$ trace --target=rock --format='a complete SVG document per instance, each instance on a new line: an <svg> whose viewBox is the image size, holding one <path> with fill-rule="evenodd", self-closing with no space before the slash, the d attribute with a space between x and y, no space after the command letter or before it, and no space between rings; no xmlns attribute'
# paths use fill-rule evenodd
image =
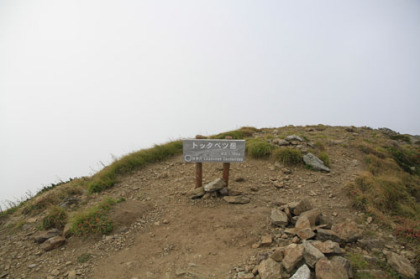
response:
<svg viewBox="0 0 420 279"><path fill-rule="evenodd" d="M276 226L281 227L285 227L288 223L288 219L287 214L279 209L275 208L273 209L272 209L270 217L273 225Z"/></svg>
<svg viewBox="0 0 420 279"><path fill-rule="evenodd" d="M219 178L215 180L214 181L209 183L204 186L204 191L207 192L214 192L219 190L225 187L226 185L225 181L223 179Z"/></svg>
<svg viewBox="0 0 420 279"><path fill-rule="evenodd" d="M362 237L362 231L358 228L356 223L353 221L349 222L344 222L334 225L333 225L331 230L335 232L342 241L347 243L356 241Z"/></svg>
<svg viewBox="0 0 420 279"><path fill-rule="evenodd" d="M281 265L272 259L268 258L260 263L258 267L258 271L261 278L262 279L276 279L281 278Z"/></svg>
<svg viewBox="0 0 420 279"><path fill-rule="evenodd" d="M242 196L226 196L222 198L227 202L231 204L246 204L250 202L250 198L240 195Z"/></svg>
<svg viewBox="0 0 420 279"><path fill-rule="evenodd" d="M225 187L223 188L218 191L220 195L225 196L229 196L229 188L227 187Z"/></svg>
<svg viewBox="0 0 420 279"><path fill-rule="evenodd" d="M195 199L203 197L205 194L204 188L202 187L198 187L200 188L197 188L190 190L187 194L188 197L192 199Z"/></svg>
<svg viewBox="0 0 420 279"><path fill-rule="evenodd" d="M274 139L273 142L273 144L280 146L284 146L289 145L289 142L283 139Z"/></svg>
<svg viewBox="0 0 420 279"><path fill-rule="evenodd" d="M37 264L30 264L28 267L28 268L33 269L37 267Z"/></svg>
<svg viewBox="0 0 420 279"><path fill-rule="evenodd" d="M290 279L310 279L311 277L311 272L307 265L303 264L305 265L302 265Z"/></svg>
<svg viewBox="0 0 420 279"><path fill-rule="evenodd" d="M44 231L40 232L40 233L35 235L33 238L36 243L42 243L51 238L57 236L61 235L60 231L56 229L50 229L52 230Z"/></svg>
<svg viewBox="0 0 420 279"><path fill-rule="evenodd" d="M235 177L234 181L237 182L244 182L245 180L246 179L240 176L236 176L238 177Z"/></svg>
<svg viewBox="0 0 420 279"><path fill-rule="evenodd" d="M304 228L306 229L301 229L297 231L297 235L300 239L305 240L310 239L316 236L316 235L313 231L313 230L309 228Z"/></svg>
<svg viewBox="0 0 420 279"><path fill-rule="evenodd" d="M312 209L301 213L299 218L305 217L309 220L310 224L312 227L317 226L315 225L319 223L320 210L318 208L314 208Z"/></svg>
<svg viewBox="0 0 420 279"><path fill-rule="evenodd" d="M241 191L233 190L234 189L229 189L229 196L238 196L243 194Z"/></svg>
<svg viewBox="0 0 420 279"><path fill-rule="evenodd" d="M359 239L358 242L363 248L371 250L375 248L380 249L384 247L385 243L385 242L383 239L379 238L362 238L364 239Z"/></svg>
<svg viewBox="0 0 420 279"><path fill-rule="evenodd" d="M343 266L347 273L347 276L350 278L354 278L354 274L352 266L350 261L343 257L339 256L334 256L331 258L331 262L336 263L342 266Z"/></svg>
<svg viewBox="0 0 420 279"><path fill-rule="evenodd" d="M357 270L357 274L358 274L357 278L364 278L381 279L391 279L391 278L388 273L382 270L375 270L370 269L368 270Z"/></svg>
<svg viewBox="0 0 420 279"><path fill-rule="evenodd" d="M295 244L289 244L291 245L287 246L284 252L284 258L282 262L283 267L284 267L287 272L291 272L296 266L303 258L304 246Z"/></svg>
<svg viewBox="0 0 420 279"><path fill-rule="evenodd" d="M65 225L63 230L62 235L63 237L68 238L72 236L73 234L72 225L73 224L69 223Z"/></svg>
<svg viewBox="0 0 420 279"><path fill-rule="evenodd" d="M303 256L305 260L306 264L307 264L312 268L314 268L316 263L318 262L318 260L325 257L326 256L322 253L308 241L304 241L303 243L304 249Z"/></svg>
<svg viewBox="0 0 420 279"><path fill-rule="evenodd" d="M242 272L238 272L237 277L239 279L254 279L254 275L251 273Z"/></svg>
<svg viewBox="0 0 420 279"><path fill-rule="evenodd" d="M284 256L284 250L286 250L282 247L283 248L279 248L275 250L273 254L272 253L270 257L274 260L278 262L281 262L283 260Z"/></svg>
<svg viewBox="0 0 420 279"><path fill-rule="evenodd" d="M322 258L316 263L315 270L316 278L319 279L347 279L349 278L347 274L347 272L344 267L336 262L331 261L326 258Z"/></svg>
<svg viewBox="0 0 420 279"><path fill-rule="evenodd" d="M296 141L303 142L303 139L300 137L296 135L290 135L286 137L286 140L290 142L291 141Z"/></svg>
<svg viewBox="0 0 420 279"><path fill-rule="evenodd" d="M289 206L292 210L294 215L299 215L304 212L313 209L313 206L311 200L308 198L306 198L300 201L292 208L293 204L289 204Z"/></svg>
<svg viewBox="0 0 420 279"><path fill-rule="evenodd" d="M393 252L389 252L388 251L384 252L385 256L386 256L388 265L390 266L396 271L400 274L406 277L411 279L416 277L417 272L413 266L411 264L408 259Z"/></svg>
<svg viewBox="0 0 420 279"><path fill-rule="evenodd" d="M309 228L310 230L311 226L309 219L305 216L299 216L298 220L296 221L295 228L298 229L302 229Z"/></svg>
<svg viewBox="0 0 420 279"><path fill-rule="evenodd" d="M57 276L61 273L59 269L55 269L50 273L54 276Z"/></svg>
<svg viewBox="0 0 420 279"><path fill-rule="evenodd" d="M326 166L324 164L322 160L321 160L313 154L312 153L308 153L302 157L306 165L310 166L311 168L315 170L322 171L330 172L330 169Z"/></svg>
<svg viewBox="0 0 420 279"><path fill-rule="evenodd" d="M65 244L66 240L64 237L60 236L56 236L54 237L49 239L42 244L41 247L44 251L49 251L57 248L60 247Z"/></svg>
<svg viewBox="0 0 420 279"><path fill-rule="evenodd" d="M320 241L312 241L311 244L324 254L341 254L342 252L341 247L340 249L339 243L331 241L332 240L328 240L324 242Z"/></svg>
<svg viewBox="0 0 420 279"><path fill-rule="evenodd" d="M318 218L320 226L321 225L325 225L324 229L331 229L333 222L332 218L330 216L326 215L325 215L321 213Z"/></svg>
<svg viewBox="0 0 420 279"><path fill-rule="evenodd" d="M61 202L59 206L63 208L68 209L72 208L72 207L77 205L79 203L79 199L75 197L68 197L66 198Z"/></svg>
<svg viewBox="0 0 420 279"><path fill-rule="evenodd" d="M271 235L266 235L261 237L261 241L260 245L261 247L266 246L270 246L272 244L273 240Z"/></svg>
<svg viewBox="0 0 420 279"><path fill-rule="evenodd" d="M77 278L76 271L77 270L70 270L68 274L68 279L76 279Z"/></svg>
<svg viewBox="0 0 420 279"><path fill-rule="evenodd" d="M330 240L334 242L341 242L341 240L340 238L334 231L330 230L321 229L317 229L317 232L316 239L321 241L325 241Z"/></svg>

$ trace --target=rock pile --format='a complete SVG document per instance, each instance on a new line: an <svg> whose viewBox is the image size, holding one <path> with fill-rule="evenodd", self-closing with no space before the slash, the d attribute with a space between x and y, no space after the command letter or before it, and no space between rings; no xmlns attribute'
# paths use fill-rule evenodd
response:
<svg viewBox="0 0 420 279"><path fill-rule="evenodd" d="M209 183L202 187L196 188L188 192L186 195L192 199L206 199L211 198L222 197L227 202L233 204L246 204L250 202L250 199L246 196L244 196L241 192L232 190L227 187L225 181L220 178Z"/></svg>
<svg viewBox="0 0 420 279"><path fill-rule="evenodd" d="M287 278L300 279L321 278L355 278L351 262L343 256L349 244L354 244L362 238L362 229L353 221L348 221L335 224L317 208L313 207L311 200L305 199L298 202L291 203L272 209L270 217L274 238L270 235L263 236L260 241L251 247L256 248L276 246L267 251L259 253L248 261L244 268L238 269L234 278L254 278L258 279ZM407 259L393 252L384 252L390 265L401 275L405 278L415 278L416 272ZM379 271L380 277L387 276Z"/></svg>

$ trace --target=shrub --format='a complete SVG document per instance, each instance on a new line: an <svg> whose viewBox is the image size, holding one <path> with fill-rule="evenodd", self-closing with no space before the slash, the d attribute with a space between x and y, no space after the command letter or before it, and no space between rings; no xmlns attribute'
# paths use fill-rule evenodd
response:
<svg viewBox="0 0 420 279"><path fill-rule="evenodd" d="M67 221L68 216L66 211L62 208L57 206L52 206L49 210L48 214L43 219L42 223L43 229L47 229L54 228L60 229L64 228L65 225Z"/></svg>
<svg viewBox="0 0 420 279"><path fill-rule="evenodd" d="M91 257L91 254L87 253L85 253L81 254L78 258L78 262L80 263L84 263L88 262Z"/></svg>
<svg viewBox="0 0 420 279"><path fill-rule="evenodd" d="M72 231L75 235L80 236L85 236L93 234L106 234L110 233L113 229L112 221L107 214L110 209L116 202L113 198L107 198L102 202L96 206L78 214L73 218L72 227Z"/></svg>
<svg viewBox="0 0 420 279"><path fill-rule="evenodd" d="M274 148L271 144L261 139L251 139L246 141L246 150L247 154L254 158L265 158L269 156Z"/></svg>
<svg viewBox="0 0 420 279"><path fill-rule="evenodd" d="M302 154L300 150L285 148L280 148L282 149L278 149L274 150L273 155L274 159L283 163L284 164L289 166L302 164Z"/></svg>

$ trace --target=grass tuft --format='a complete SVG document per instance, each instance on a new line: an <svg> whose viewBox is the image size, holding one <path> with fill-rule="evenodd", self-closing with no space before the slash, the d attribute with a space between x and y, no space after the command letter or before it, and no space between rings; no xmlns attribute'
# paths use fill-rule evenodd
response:
<svg viewBox="0 0 420 279"><path fill-rule="evenodd" d="M97 234L106 234L110 233L113 229L113 225L111 220L108 216L108 213L112 205L116 204L118 202L111 198L105 198L100 204L92 208L87 209L73 217L72 228L72 232L77 236L85 236Z"/></svg>
<svg viewBox="0 0 420 279"><path fill-rule="evenodd" d="M42 223L43 229L47 229L54 228L60 229L64 228L65 224L67 223L67 219L68 217L67 213L63 208L56 206L52 206L49 210L48 214L43 219Z"/></svg>
<svg viewBox="0 0 420 279"><path fill-rule="evenodd" d="M88 185L89 193L101 192L115 185L116 181L118 175L123 175L145 166L148 164L162 161L172 156L182 153L182 147L183 149L182 141L176 141L161 145L157 145L152 148L143 150L129 154L117 161L106 167L92 177L92 181Z"/></svg>
<svg viewBox="0 0 420 279"><path fill-rule="evenodd" d="M285 165L289 166L302 164L302 154L300 150L293 149L287 148L281 148L273 151L273 158L278 161L279 161Z"/></svg>
<svg viewBox="0 0 420 279"><path fill-rule="evenodd" d="M259 159L260 158L266 158L270 156L272 151L275 148L271 144L264 140L259 138L255 138L257 139L251 139L247 140L246 145L246 151L249 156Z"/></svg>

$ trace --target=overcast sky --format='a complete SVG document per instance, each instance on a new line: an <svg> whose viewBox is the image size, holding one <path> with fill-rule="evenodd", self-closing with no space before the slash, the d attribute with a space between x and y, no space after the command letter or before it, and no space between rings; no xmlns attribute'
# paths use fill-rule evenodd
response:
<svg viewBox="0 0 420 279"><path fill-rule="evenodd" d="M20 199L28 189L34 193L45 185L72 177L88 175L99 169L99 162L109 163L111 158L174 139L192 137L198 134L212 134L245 126L268 127L315 124L387 127L402 133L420 134L420 0L287 1L196 1L120 1L0 0L0 201Z"/></svg>

